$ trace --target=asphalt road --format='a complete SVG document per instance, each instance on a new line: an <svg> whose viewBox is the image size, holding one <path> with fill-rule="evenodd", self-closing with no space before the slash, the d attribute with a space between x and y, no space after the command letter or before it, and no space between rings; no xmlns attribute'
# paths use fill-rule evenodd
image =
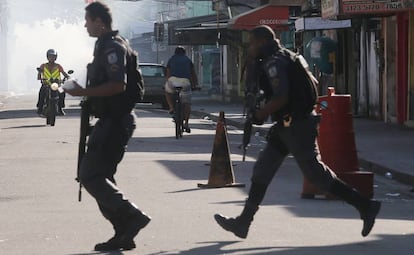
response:
<svg viewBox="0 0 414 255"><path fill-rule="evenodd" d="M241 131L229 126L228 132L236 181L247 184L247 188L197 189L197 183L207 183L210 159L215 131L215 125L211 120L195 119L191 122L192 133L179 140L175 140L173 123L165 111L154 109L138 109L138 128L131 140L125 157L118 169L117 180L120 188L144 211L153 217L153 221L136 237L137 249L125 252L97 253L92 251L94 244L108 239L113 233L110 225L101 216L93 199L84 190L82 203L77 202L77 184L74 180L75 175L79 128L79 111L76 100L67 99L67 116L58 118L55 127L45 126L45 120L36 116L33 106L33 97L14 97L6 100L0 111L0 254L10 255L43 254L136 254L159 255L186 254L206 255L221 254L271 254L280 255L303 254L315 255L328 254L342 255L355 254L411 254L414 249L414 194L409 192L409 187L381 177L375 177L375 197L383 202L383 208L371 235L365 238L359 236L362 224L353 208L340 201L328 201L323 199L305 200L300 198L302 180L300 172L292 158L286 160L268 191L263 204L257 214L247 239L242 240L219 228L214 221L213 214L219 212L228 215L236 215L241 211L247 192L254 158L264 145L263 137L254 137L246 162L241 162L241 151L237 148L241 140Z"/></svg>

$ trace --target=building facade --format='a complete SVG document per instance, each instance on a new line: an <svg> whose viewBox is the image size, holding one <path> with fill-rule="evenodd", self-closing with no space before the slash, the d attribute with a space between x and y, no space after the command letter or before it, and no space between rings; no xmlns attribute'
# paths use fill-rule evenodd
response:
<svg viewBox="0 0 414 255"><path fill-rule="evenodd" d="M354 96L356 96L355 113L363 116L375 118L394 123L412 125L414 120L414 100L413 95L414 87L412 71L413 67L413 51L410 46L413 42L414 34L413 20L414 0L392 0L366 1L344 0L323 0L321 6L323 18L332 19L352 19L355 38L354 50L356 63L355 68L355 79L356 87Z"/></svg>

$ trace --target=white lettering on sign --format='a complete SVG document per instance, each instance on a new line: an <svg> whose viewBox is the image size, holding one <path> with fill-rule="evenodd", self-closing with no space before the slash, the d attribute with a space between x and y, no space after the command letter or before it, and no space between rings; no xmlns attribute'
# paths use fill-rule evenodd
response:
<svg viewBox="0 0 414 255"><path fill-rule="evenodd" d="M288 20L284 20L272 19L260 19L259 23L261 24L259 25L273 25L288 24Z"/></svg>

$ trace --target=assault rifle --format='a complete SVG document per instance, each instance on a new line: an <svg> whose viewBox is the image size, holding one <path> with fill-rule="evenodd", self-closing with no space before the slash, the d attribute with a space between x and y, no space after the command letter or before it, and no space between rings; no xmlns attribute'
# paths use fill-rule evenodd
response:
<svg viewBox="0 0 414 255"><path fill-rule="evenodd" d="M243 137L242 143L243 155L243 163L245 160L246 153L247 151L247 147L249 146L251 138L252 126L252 120L256 106L255 108L255 95L251 94L252 93L247 93L245 100L244 115L245 113L246 119L244 124Z"/></svg>
<svg viewBox="0 0 414 255"><path fill-rule="evenodd" d="M244 114L246 118L244 125L243 138L242 142L243 142L241 146L243 150L243 161L245 161L245 158L248 146L249 146L251 138L252 129L254 121L253 122L255 112L259 109L260 109L260 104L263 99L263 91L258 91L260 92L252 93L256 91L251 92L246 92L244 111Z"/></svg>
<svg viewBox="0 0 414 255"><path fill-rule="evenodd" d="M79 182L78 200L79 202L81 201L82 193L82 184L80 181L80 171L81 163L86 151L87 143L87 138L91 132L92 128L89 121L90 121L90 112L88 102L86 97L84 97L80 103L81 109L80 132L80 136L78 150L78 157L77 174L76 181ZM86 87L88 87L89 83L89 77L87 74ZM88 72L89 74L90 64L88 64Z"/></svg>
<svg viewBox="0 0 414 255"><path fill-rule="evenodd" d="M248 56L244 65L242 69L242 73L240 81L241 83L244 75L245 79L245 102L244 107L243 114L246 118L244 125L243 138L241 147L243 150L243 161L245 161L245 157L248 147L250 143L252 128L253 121L252 120L254 116L255 112L258 108L258 104L257 97L259 90L256 78L255 77L255 70L256 72L255 62L251 56Z"/></svg>

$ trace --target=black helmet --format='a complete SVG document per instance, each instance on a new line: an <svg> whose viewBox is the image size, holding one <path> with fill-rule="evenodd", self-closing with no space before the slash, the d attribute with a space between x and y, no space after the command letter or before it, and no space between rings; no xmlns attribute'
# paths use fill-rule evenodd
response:
<svg viewBox="0 0 414 255"><path fill-rule="evenodd" d="M53 49L49 49L47 52L47 57L49 57L51 55L57 57L57 51Z"/></svg>
<svg viewBox="0 0 414 255"><path fill-rule="evenodd" d="M185 55L186 53L186 51L184 47L183 46L180 46L176 47L176 48L174 53L178 55Z"/></svg>

